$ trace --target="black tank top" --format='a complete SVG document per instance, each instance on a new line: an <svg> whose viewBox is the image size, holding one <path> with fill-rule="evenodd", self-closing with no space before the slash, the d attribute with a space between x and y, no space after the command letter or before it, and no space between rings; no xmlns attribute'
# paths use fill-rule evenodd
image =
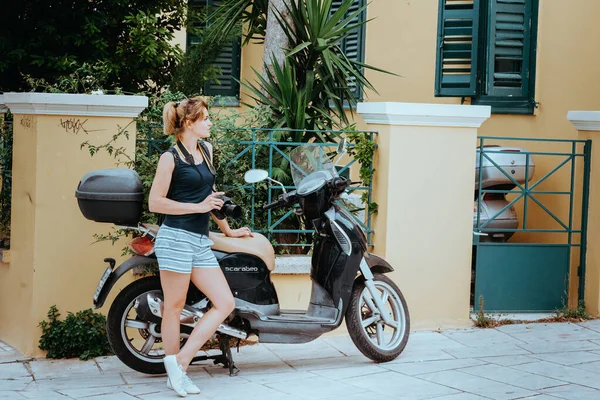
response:
<svg viewBox="0 0 600 400"><path fill-rule="evenodd" d="M214 184L214 177L210 171L205 161L197 165L198 170L192 165L188 164L180 159L180 157L175 157L176 171L173 175L172 189L169 198L175 201L185 203L199 203L205 200L212 192L212 188ZM209 232L209 226L210 212L206 213L198 213L178 215L166 215L163 224L172 228L176 228L208 236ZM199 170L202 176L201 177L198 171Z"/></svg>

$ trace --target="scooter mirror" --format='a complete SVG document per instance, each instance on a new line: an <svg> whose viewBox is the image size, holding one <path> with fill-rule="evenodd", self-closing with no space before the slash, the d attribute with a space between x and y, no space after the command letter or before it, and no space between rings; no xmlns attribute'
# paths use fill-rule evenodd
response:
<svg viewBox="0 0 600 400"><path fill-rule="evenodd" d="M248 183L254 183L262 181L268 178L268 172L264 170L258 169L253 169L247 171L244 176L244 180Z"/></svg>
<svg viewBox="0 0 600 400"><path fill-rule="evenodd" d="M338 145L337 152L338 154L342 154L346 152L347 145L347 141L346 138L342 138Z"/></svg>
<svg viewBox="0 0 600 400"><path fill-rule="evenodd" d="M340 161L341 160L343 155L346 151L347 146L347 142L346 138L342 138L339 143L338 145L337 152L337 158L334 163L334 166L338 166L337 165Z"/></svg>

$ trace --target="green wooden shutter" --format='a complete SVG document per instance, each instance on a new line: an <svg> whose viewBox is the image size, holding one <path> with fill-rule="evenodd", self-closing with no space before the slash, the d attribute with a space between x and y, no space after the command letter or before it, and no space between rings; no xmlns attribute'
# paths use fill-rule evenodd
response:
<svg viewBox="0 0 600 400"><path fill-rule="evenodd" d="M480 0L439 0L437 58L436 65L435 96L452 96L456 97L476 95L478 87L477 82L478 49L479 43L479 22Z"/></svg>
<svg viewBox="0 0 600 400"><path fill-rule="evenodd" d="M215 65L220 68L221 72L214 81L210 81L205 84L204 91L204 95L215 96L235 97L239 100L239 93L240 89L239 84L236 79L240 80L241 52L241 37L232 42L230 45L224 46L222 50L216 58ZM224 0L189 0L189 7L202 8L206 7L208 13L215 10L217 7L221 6ZM194 44L199 42L201 38L188 34L186 39L188 49Z"/></svg>
<svg viewBox="0 0 600 400"><path fill-rule="evenodd" d="M532 0L492 0L490 4L488 41L487 70L485 94L491 96L504 96L527 97L529 90L530 68L532 53Z"/></svg>
<svg viewBox="0 0 600 400"><path fill-rule="evenodd" d="M230 45L224 46L217 58L215 64L220 68L221 72L214 81L210 81L205 84L204 93L210 96L222 96L239 98L240 87L236 79L240 80L241 54L241 37L234 40ZM222 5L225 0L206 0L208 7L213 9Z"/></svg>
<svg viewBox="0 0 600 400"><path fill-rule="evenodd" d="M351 60L364 63L365 53L365 26L364 24L351 32L341 43L341 49L347 57ZM353 94L359 101L363 101L362 93L362 89L354 79L349 79L348 84L352 89ZM357 11L365 5L365 0L354 0L352 5L347 12L348 15ZM336 12L344 1L342 0L333 0L331 10L331 14ZM351 22L354 23L363 22L366 18L366 10L364 10Z"/></svg>
<svg viewBox="0 0 600 400"><path fill-rule="evenodd" d="M205 94L212 96L227 96L239 98L239 84L235 79L240 79L241 51L241 38L235 40L232 44L223 47L223 49L217 57L215 64L220 68L221 72L217 77L215 81L210 81L205 84Z"/></svg>

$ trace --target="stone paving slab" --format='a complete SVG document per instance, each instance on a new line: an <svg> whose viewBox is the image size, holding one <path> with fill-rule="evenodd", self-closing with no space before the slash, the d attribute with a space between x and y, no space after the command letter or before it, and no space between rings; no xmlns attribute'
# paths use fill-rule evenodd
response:
<svg viewBox="0 0 600 400"><path fill-rule="evenodd" d="M557 387L542 390L542 392L555 398L563 399L568 400L596 400L600 398L598 390L591 388L574 384L571 384L563 386Z"/></svg>
<svg viewBox="0 0 600 400"><path fill-rule="evenodd" d="M487 398L500 400L515 399L536 395L537 392L521 388L465 373L454 370L452 371L447 371L430 374L419 375L423 379L453 388L458 391L466 392Z"/></svg>
<svg viewBox="0 0 600 400"><path fill-rule="evenodd" d="M579 326L584 327L588 329L590 329L600 333L600 319L597 319L588 321L578 323Z"/></svg>
<svg viewBox="0 0 600 400"><path fill-rule="evenodd" d="M490 331L479 329L471 329L459 331L447 332L443 333L443 335L468 347L475 346L480 347L484 347L502 345L517 345L527 342L517 338L513 335L503 332L502 327Z"/></svg>
<svg viewBox="0 0 600 400"><path fill-rule="evenodd" d="M531 373L571 383L576 383L584 386L588 386L596 389L600 389L600 374L571 367L543 361L540 362L520 365L513 367L522 371Z"/></svg>
<svg viewBox="0 0 600 400"><path fill-rule="evenodd" d="M404 375L391 371L383 374L369 375L342 381L373 393L391 397L395 399L415 399L413 400L427 399L460 393L460 391L442 384Z"/></svg>
<svg viewBox="0 0 600 400"><path fill-rule="evenodd" d="M453 359L436 361L422 362L402 363L385 365L385 368L411 376L457 369L462 368L483 365L487 363L476 359L464 358L466 359Z"/></svg>
<svg viewBox="0 0 600 400"><path fill-rule="evenodd" d="M564 365L576 366L577 364L590 363L596 362L600 361L600 355L591 352L579 351L574 351L572 352L560 352L552 353L536 354L531 356L532 358ZM600 369L596 370L600 372Z"/></svg>
<svg viewBox="0 0 600 400"><path fill-rule="evenodd" d="M556 353L559 352L586 351L591 351L600 352L600 341L595 341L590 340L586 341L574 341L552 342L541 341L519 345L518 347L532 354Z"/></svg>
<svg viewBox="0 0 600 400"><path fill-rule="evenodd" d="M233 357L241 371L238 376L228 377L228 370L210 362L189 367L189 375L203 390L203 394L187 396L193 400L303 400L361 400L367 398L425 400L477 400L486 399L575 400L600 399L600 320L578 323L510 325L495 329L466 329L436 332L412 332L406 349L397 359L387 363L375 364L362 355L347 336L328 336L302 345L262 344L242 347ZM40 399L137 400L177 399L176 394L167 388L165 375L145 375L129 369L115 357L100 357L90 361L29 359L2 343L0 347L0 399Z"/></svg>
<svg viewBox="0 0 600 400"><path fill-rule="evenodd" d="M600 340L600 333L572 323L561 323L563 324L552 323L544 324L540 323L538 324L514 325L506 325L498 328L497 330L504 333L513 338L528 343L537 343L541 341L556 342L571 341Z"/></svg>
<svg viewBox="0 0 600 400"><path fill-rule="evenodd" d="M600 360L595 362L576 364L571 365L572 367L589 371L597 373L600 372Z"/></svg>
<svg viewBox="0 0 600 400"><path fill-rule="evenodd" d="M67 377L71 377L75 375L86 375L100 373L98 366L94 361L68 360L48 360L42 359L29 362L29 365L36 379L49 379Z"/></svg>
<svg viewBox="0 0 600 400"><path fill-rule="evenodd" d="M517 355L515 356L502 356L486 357L478 358L481 362L488 363L503 366L511 366L531 363L539 361L539 359L533 358L533 355Z"/></svg>
<svg viewBox="0 0 600 400"><path fill-rule="evenodd" d="M568 382L550 378L518 370L512 368L495 365L482 365L478 366L458 369L458 371L488 379L494 381L529 390L534 391L547 388L566 385Z"/></svg>

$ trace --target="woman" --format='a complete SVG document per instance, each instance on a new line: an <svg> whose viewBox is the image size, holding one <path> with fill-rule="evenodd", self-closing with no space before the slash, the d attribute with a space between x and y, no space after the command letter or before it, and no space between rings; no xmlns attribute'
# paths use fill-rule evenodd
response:
<svg viewBox="0 0 600 400"><path fill-rule="evenodd" d="M206 102L199 97L166 104L163 111L164 131L167 135L175 134L178 143L175 147L178 157L170 151L161 155L149 196L149 211L167 215L157 235L155 246L164 298L164 308L161 329L165 353L164 361L168 377L167 386L181 396L200 393L198 388L187 376L186 371L195 354L214 333L218 327L233 311L235 304L230 288L210 248L213 243L208 237L209 229L209 216L212 209L220 209L224 202L219 198L224 192L213 192L214 179L197 141L210 136L211 123ZM213 307L204 315L180 350L180 314L185 304L190 278L192 283L208 297ZM222 232L229 237L253 236L249 228L232 230L227 222L213 217ZM195 165L189 164L179 148L181 144L193 158ZM209 156L212 161L212 146L206 141ZM173 177L174 164L178 162L176 173ZM171 185L170 198L166 196Z"/></svg>

